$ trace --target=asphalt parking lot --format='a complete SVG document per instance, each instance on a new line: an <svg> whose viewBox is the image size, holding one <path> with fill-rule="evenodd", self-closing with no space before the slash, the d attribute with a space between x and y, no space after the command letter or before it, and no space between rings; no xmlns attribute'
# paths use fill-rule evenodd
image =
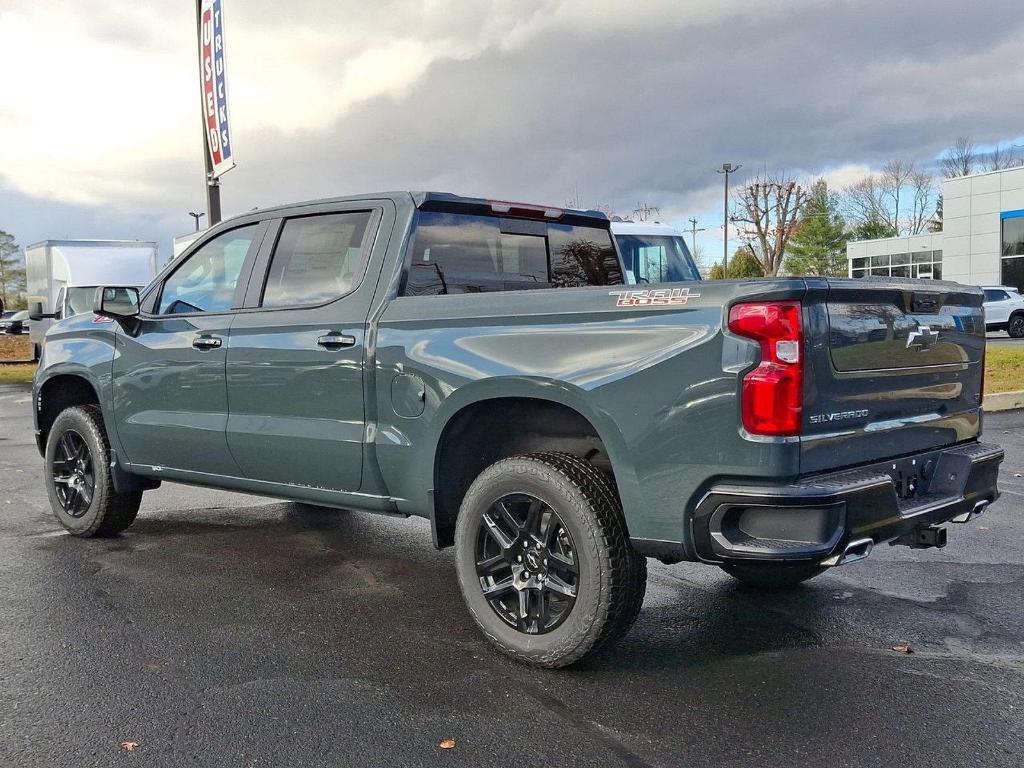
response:
<svg viewBox="0 0 1024 768"><path fill-rule="evenodd" d="M1004 331L998 332L988 332L986 335L986 343L991 345L1000 346L1024 346L1024 338L1012 338Z"/></svg>
<svg viewBox="0 0 1024 768"><path fill-rule="evenodd" d="M989 415L985 437L1006 447L1001 500L970 526L952 526L944 551L879 548L870 559L834 570L786 595L762 596L744 589L713 567L652 564L648 592L641 617L623 643L580 667L556 672L532 670L502 658L484 641L461 605L450 552L434 551L426 522L343 513L318 513L270 500L169 485L146 495L137 524L116 540L78 540L62 534L50 514L32 434L27 387L4 385L0 395L0 766L516 766L1021 766L1024 758L1024 413ZM438 748L446 737L456 741L455 749ZM908 643L910 655L891 649Z"/></svg>

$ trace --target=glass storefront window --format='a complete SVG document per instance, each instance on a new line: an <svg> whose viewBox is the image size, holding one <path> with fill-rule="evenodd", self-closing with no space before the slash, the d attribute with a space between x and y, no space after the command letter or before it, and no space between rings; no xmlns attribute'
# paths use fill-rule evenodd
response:
<svg viewBox="0 0 1024 768"><path fill-rule="evenodd" d="M878 276L909 277L924 279L941 279L942 269L942 250L930 250L913 253L886 254L869 257L858 257L850 260L850 273L852 277Z"/></svg>
<svg viewBox="0 0 1024 768"><path fill-rule="evenodd" d="M1024 211L1016 211L1011 214L1002 213L1002 256L1017 256L1024 255Z"/></svg>
<svg viewBox="0 0 1024 768"><path fill-rule="evenodd" d="M1024 256L1017 257L1003 258L1001 266L1001 284L1010 287L1015 287L1019 291L1024 290Z"/></svg>

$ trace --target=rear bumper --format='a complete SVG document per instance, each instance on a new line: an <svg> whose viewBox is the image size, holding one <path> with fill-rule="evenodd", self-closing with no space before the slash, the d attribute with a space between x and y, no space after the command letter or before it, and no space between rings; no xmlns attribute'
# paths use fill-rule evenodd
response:
<svg viewBox="0 0 1024 768"><path fill-rule="evenodd" d="M874 545L886 542L916 546L922 531L947 521L967 522L998 497L997 474L1004 453L1000 447L975 442L853 469L818 475L784 485L725 483L713 485L701 499L687 522L697 560L715 563L740 560L779 562L814 561L830 566L844 562L844 552L852 559L866 555Z"/></svg>

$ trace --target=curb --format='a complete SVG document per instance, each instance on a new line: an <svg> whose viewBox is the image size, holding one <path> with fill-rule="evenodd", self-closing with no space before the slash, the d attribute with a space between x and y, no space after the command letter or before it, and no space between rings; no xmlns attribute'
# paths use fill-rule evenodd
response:
<svg viewBox="0 0 1024 768"><path fill-rule="evenodd" d="M1020 409L1024 409L1024 390L990 394L984 396L982 408L986 412L996 412Z"/></svg>

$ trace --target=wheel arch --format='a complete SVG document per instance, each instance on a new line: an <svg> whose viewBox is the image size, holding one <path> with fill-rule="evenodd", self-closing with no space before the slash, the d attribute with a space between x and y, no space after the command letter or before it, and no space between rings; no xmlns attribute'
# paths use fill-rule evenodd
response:
<svg viewBox="0 0 1024 768"><path fill-rule="evenodd" d="M41 453L45 451L45 447L49 432L54 422L61 412L71 407L90 404L101 405L100 388L88 375L79 371L53 372L43 380L37 383L35 401L37 432L37 441Z"/></svg>
<svg viewBox="0 0 1024 768"><path fill-rule="evenodd" d="M440 548L451 545L456 517L465 491L482 470L499 460L516 454L543 451L560 451L585 458L611 474L617 486L625 509L627 496L635 485L635 475L625 456L624 442L618 428L609 416L589 407L582 393L562 384L502 380L500 385L489 379L479 387L460 388L448 400L443 418L437 418L429 488L433 489L430 512L435 545Z"/></svg>

